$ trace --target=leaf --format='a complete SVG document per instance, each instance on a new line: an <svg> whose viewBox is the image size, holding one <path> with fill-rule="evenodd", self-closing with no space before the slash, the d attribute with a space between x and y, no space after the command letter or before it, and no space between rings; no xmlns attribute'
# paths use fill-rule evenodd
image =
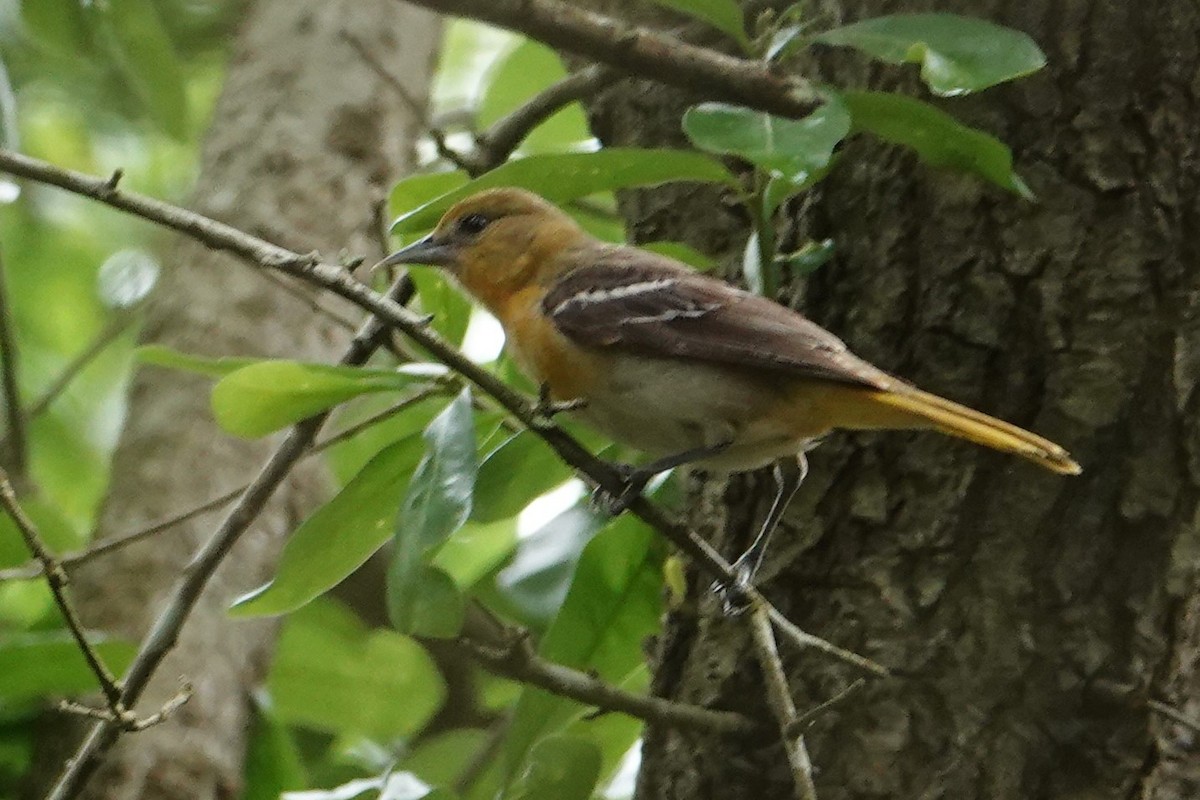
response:
<svg viewBox="0 0 1200 800"><path fill-rule="evenodd" d="M831 45L849 46L892 64L915 63L921 64L921 77L936 95L953 96L976 91L1035 72L1045 66L1046 58L1034 41L1024 33L980 19L941 13L917 13L878 17L828 31L815 37L816 41Z"/></svg>
<svg viewBox="0 0 1200 800"><path fill-rule="evenodd" d="M415 284L423 312L433 315L432 327L455 346L460 346L470 322L472 305L457 287L440 271L433 268L416 266L409 270L409 274Z"/></svg>
<svg viewBox="0 0 1200 800"><path fill-rule="evenodd" d="M367 630L349 610L329 600L321 600L296 611L284 624L267 684L281 721L342 736L365 736L382 740L418 732L441 706L447 694L443 680L428 653L413 640L387 629Z"/></svg>
<svg viewBox="0 0 1200 800"><path fill-rule="evenodd" d="M511 438L494 451L481 464L475 490L472 519L482 522L489 522L514 516L521 512L528 503L571 477L572 471L542 439L529 431L522 431Z"/></svg>
<svg viewBox="0 0 1200 800"><path fill-rule="evenodd" d="M531 39L524 39L522 43L496 62L485 79L487 84L476 114L478 130L485 130L506 115L523 105L536 94L568 75L559 57L551 48ZM561 108L528 133L520 145L520 152L530 153L562 151L592 138L582 107L577 101Z"/></svg>
<svg viewBox="0 0 1200 800"><path fill-rule="evenodd" d="M76 642L68 631L61 631L0 636L0 701L9 702L28 700L48 695L73 695L99 690L98 680L86 662ZM131 644L106 638L103 634L89 633L88 638L111 671L120 675L132 660L137 648Z"/></svg>
<svg viewBox="0 0 1200 800"><path fill-rule="evenodd" d="M606 521L605 516L589 507L586 501L564 511L521 540L512 563L498 574L496 580L497 588L525 622L539 628L544 627L560 609L571 585L576 566L586 545Z"/></svg>
<svg viewBox="0 0 1200 800"><path fill-rule="evenodd" d="M252 696L255 712L246 752L241 800L277 800L282 792L291 789L298 789L308 785L308 779L301 754L292 733L276 714L269 696L263 690L256 690Z"/></svg>
<svg viewBox="0 0 1200 800"><path fill-rule="evenodd" d="M380 370L279 360L258 362L232 372L217 383L212 392L212 407L218 423L227 431L243 437L262 436L296 423L354 397L368 393L402 389L414 381L415 376L392 370Z"/></svg>
<svg viewBox="0 0 1200 800"><path fill-rule="evenodd" d="M657 4L670 8L698 19L731 36L745 50L750 50L750 41L745 29L743 11L733 0L652 0Z"/></svg>
<svg viewBox="0 0 1200 800"><path fill-rule="evenodd" d="M410 772L390 772L378 777L353 779L333 788L290 792L285 792L280 796L280 800L353 800L371 792L372 796L368 800L452 800L452 795L445 790L427 785Z"/></svg>
<svg viewBox="0 0 1200 800"><path fill-rule="evenodd" d="M790 269L795 276L802 277L810 275L832 258L835 248L835 243L831 238L820 241L808 241L797 251L777 256L777 263Z"/></svg>
<svg viewBox="0 0 1200 800"><path fill-rule="evenodd" d="M850 115L837 99L831 99L802 120L793 120L723 103L704 103L688 109L683 118L683 129L691 141L700 149L715 153L736 155L765 170L782 176L798 188L808 185L819 171L828 165L834 148L850 131Z"/></svg>
<svg viewBox="0 0 1200 800"><path fill-rule="evenodd" d="M183 69L154 3L150 0L110 0L104 4L93 4L115 64L154 122L174 139L182 140L187 136L189 124Z"/></svg>
<svg viewBox="0 0 1200 800"><path fill-rule="evenodd" d="M855 130L869 131L884 140L913 148L926 163L976 174L997 185L1031 200L1033 194L1012 168L1013 158L1008 147L991 135L962 124L943 112L922 101L891 93L860 91L842 92L842 100L850 110Z"/></svg>
<svg viewBox="0 0 1200 800"><path fill-rule="evenodd" d="M661 581L662 544L654 532L633 517L620 517L592 539L584 550L562 608L539 644L539 653L548 659L578 669L593 670L607 681L621 682L643 665L641 646L644 637L657 629L661 607ZM525 686L517 705L505 747L505 764L510 780L520 771L530 747L539 739L560 731L572 719L587 711L583 705Z"/></svg>
<svg viewBox="0 0 1200 800"><path fill-rule="evenodd" d="M461 622L461 602L453 583L445 573L429 566L430 559L447 538L465 523L470 513L478 465L470 390L465 388L427 428L424 434L427 452L414 473L395 525L394 550L388 572L387 593L389 616L393 625L403 632L419 631L433 635L444 635L456 618Z"/></svg>
<svg viewBox="0 0 1200 800"><path fill-rule="evenodd" d="M387 541L392 532L392 523L399 505L401 489L409 475L408 468L422 448L421 437L413 435L391 445L372 458L342 491L303 522L286 541L274 579L234 601L230 614L237 617L278 615L299 608L334 586L356 569Z"/></svg>
<svg viewBox="0 0 1200 800"><path fill-rule="evenodd" d="M497 568L509 558L517 545L517 529L515 517L488 523L469 521L453 534L439 550L431 563L451 577L457 587L464 590L469 589Z"/></svg>
<svg viewBox="0 0 1200 800"><path fill-rule="evenodd" d="M540 741L532 748L522 773L503 796L507 800L588 800L598 780L601 764L601 755L596 745L587 738L579 736L554 736Z"/></svg>
<svg viewBox="0 0 1200 800"><path fill-rule="evenodd" d="M482 189L503 186L517 186L536 192L552 202L561 203L600 192L636 186L651 186L674 181L698 181L736 185L736 179L715 159L693 152L665 149L607 148L596 152L536 155L510 161L468 183L400 216L391 226L394 234L414 233L432 228L444 213L456 202Z"/></svg>
<svg viewBox="0 0 1200 800"><path fill-rule="evenodd" d="M389 203L392 213L397 215L409 212L433 200L466 184L470 179L467 173L461 170L412 175L397 182L390 193Z"/></svg>
<svg viewBox="0 0 1200 800"><path fill-rule="evenodd" d="M25 27L36 40L59 53L79 57L85 57L91 49L86 20L79 0L21 0L20 5L21 20Z"/></svg>
<svg viewBox="0 0 1200 800"><path fill-rule="evenodd" d="M222 357L212 358L184 353L163 345L143 345L134 350L136 359L145 364L195 373L215 377L222 377L250 365L261 363L262 359L233 357Z"/></svg>

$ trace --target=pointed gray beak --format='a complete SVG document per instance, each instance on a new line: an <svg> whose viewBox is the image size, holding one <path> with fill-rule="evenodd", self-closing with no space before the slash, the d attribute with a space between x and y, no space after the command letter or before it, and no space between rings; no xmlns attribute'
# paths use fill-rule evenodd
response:
<svg viewBox="0 0 1200 800"><path fill-rule="evenodd" d="M452 266L457 256L455 248L449 245L436 243L431 234L389 255L372 268L373 271L386 267L403 264L410 264L440 266Z"/></svg>

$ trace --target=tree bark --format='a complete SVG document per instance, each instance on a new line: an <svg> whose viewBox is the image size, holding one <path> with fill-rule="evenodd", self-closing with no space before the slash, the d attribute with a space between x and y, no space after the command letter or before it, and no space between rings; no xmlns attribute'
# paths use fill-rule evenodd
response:
<svg viewBox="0 0 1200 800"><path fill-rule="evenodd" d="M260 0L249 7L234 48L227 80L205 145L194 205L201 211L293 249L376 258L382 249L375 209L395 178L412 166L412 147L419 125L411 110L345 38L355 36L421 103L427 90L440 27L433 15L392 1ZM233 798L239 795L249 709L247 693L263 676L275 628L270 622L232 622L225 613L232 598L267 579L283 537L325 491L321 471L310 466L295 473L219 571L146 694L140 710L148 714L179 689L181 675L195 687L195 697L163 725L123 739L88 789L93 798ZM273 447L272 441L240 441L217 429L208 406L208 381L154 368L140 370L134 382L127 424L115 457L112 487L100 527L104 535L118 533L197 505L250 479ZM291 293L231 259L183 240L172 249L169 271L155 295L145 338L192 354L282 356L321 361L336 359L350 338L347 331L313 310L312 301L333 306L331 299ZM90 565L75 576L74 592L88 624L136 641L142 636L197 545L207 538L220 516L220 510ZM42 758L41 780L51 780L77 738L55 722Z"/></svg>
<svg viewBox="0 0 1200 800"><path fill-rule="evenodd" d="M857 139L819 190L791 208L784 242L831 236L837 244L836 259L783 298L844 338L858 354L928 389L1031 428L1067 446L1086 467L1080 478L1062 479L1004 456L931 434L834 435L811 455L811 474L777 536L759 581L767 595L804 628L897 669L898 677L876 683L819 717L808 736L820 799L881 798L1191 798L1200 793L1197 733L1151 710L1151 700L1200 716L1199 400L1200 276L1196 263L1200 7L1184 0L1125 3L991 0L937 4L937 10L976 15L1029 32L1048 54L1049 68L1027 80L939 106L1007 141L1039 202L1027 203L969 178L932 170L896 149ZM693 604L669 614L655 661L655 691L670 698L767 715L744 621L720 617L702 576L692 576ZM645 800L791 797L786 758L776 743L649 729L637 797ZM605 143L677 144L682 98L642 84L625 84L592 105L594 124ZM639 232L690 240L732 253L734 212L713 213L712 197L641 192L624 204ZM765 475L697 488L693 522L711 528L727 555L743 548L772 488ZM828 699L856 676L816 654L784 652L793 691L802 707ZM871 66L858 56L822 54L814 79L919 92L912 69ZM822 6L840 21L929 8L927 2L850 0Z"/></svg>

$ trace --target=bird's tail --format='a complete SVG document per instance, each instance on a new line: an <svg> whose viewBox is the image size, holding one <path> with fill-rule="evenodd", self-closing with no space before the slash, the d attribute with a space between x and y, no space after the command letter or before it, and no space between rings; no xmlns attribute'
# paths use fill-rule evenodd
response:
<svg viewBox="0 0 1200 800"><path fill-rule="evenodd" d="M1018 455L1060 474L1075 475L1082 471L1080 465L1072 459L1064 448L1040 436L1011 424L933 394L908 386L891 391L869 392L875 402L887 409L885 414L896 427L927 428L965 439L986 447Z"/></svg>

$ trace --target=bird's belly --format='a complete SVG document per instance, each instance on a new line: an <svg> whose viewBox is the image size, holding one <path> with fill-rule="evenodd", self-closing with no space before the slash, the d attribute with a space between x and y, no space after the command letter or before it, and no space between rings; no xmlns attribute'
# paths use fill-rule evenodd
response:
<svg viewBox="0 0 1200 800"><path fill-rule="evenodd" d="M803 440L786 427L785 421L772 412L784 398L779 390L760 380L751 380L737 370L708 364L614 354L584 397L586 405L576 413L580 419L619 442L655 456L671 455L695 449L728 444L720 453L697 462L698 466L719 471L742 471L762 466L802 450Z"/></svg>

